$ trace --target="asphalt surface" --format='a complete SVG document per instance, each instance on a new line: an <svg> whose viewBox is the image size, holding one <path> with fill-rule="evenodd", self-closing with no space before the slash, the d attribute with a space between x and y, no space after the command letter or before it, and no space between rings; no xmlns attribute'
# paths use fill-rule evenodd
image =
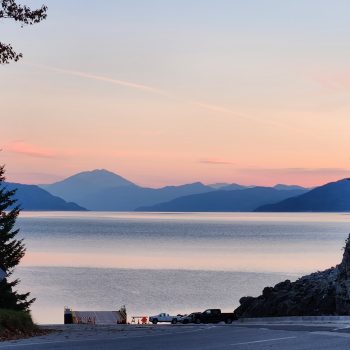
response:
<svg viewBox="0 0 350 350"><path fill-rule="evenodd" d="M97 350L121 349L126 350L146 350L151 349L170 350L189 349L193 350L200 349L216 349L220 350L231 349L247 349L252 350L256 349L301 350L305 349L330 350L350 350L350 325L318 324L307 325L303 324L295 325L250 325L234 324L232 325L178 325L134 326L130 325L122 327L116 326L105 327L101 326L91 326L87 327L76 325L72 327L57 327L59 331L50 335L23 340L0 343L0 350L10 349L37 350L69 349L76 350L80 349Z"/></svg>

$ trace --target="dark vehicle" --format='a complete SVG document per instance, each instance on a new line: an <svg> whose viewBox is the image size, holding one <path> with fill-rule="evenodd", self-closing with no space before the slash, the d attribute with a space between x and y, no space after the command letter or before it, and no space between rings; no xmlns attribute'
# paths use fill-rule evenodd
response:
<svg viewBox="0 0 350 350"><path fill-rule="evenodd" d="M194 323L215 323L224 322L227 324L231 324L234 320L238 319L237 318L234 313L222 313L220 309L208 309L203 312L195 315L194 318Z"/></svg>
<svg viewBox="0 0 350 350"><path fill-rule="evenodd" d="M180 322L184 324L193 323L195 322L196 316L201 314L201 312L196 312L192 313L188 315L183 316L180 320Z"/></svg>

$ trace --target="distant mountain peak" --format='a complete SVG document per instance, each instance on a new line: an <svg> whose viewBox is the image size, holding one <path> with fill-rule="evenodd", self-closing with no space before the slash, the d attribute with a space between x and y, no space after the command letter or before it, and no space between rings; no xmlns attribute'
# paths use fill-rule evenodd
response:
<svg viewBox="0 0 350 350"><path fill-rule="evenodd" d="M118 188L133 187L137 187L135 184L119 175L105 169L96 169L89 171L84 171L73 175L61 181L47 185L41 185L40 187L46 190L52 194L63 198L68 201L71 201L79 203L81 198L82 198L88 193L97 193L111 189Z"/></svg>
<svg viewBox="0 0 350 350"><path fill-rule="evenodd" d="M198 190L205 190L205 192L208 191L212 190L212 188L203 184L202 182L193 182L195 183L191 183L180 185L171 185L160 188L158 189L163 190L167 190L186 189L191 189L195 191L195 192Z"/></svg>
<svg viewBox="0 0 350 350"><path fill-rule="evenodd" d="M272 187L278 190L288 190L305 189L303 190L307 189L307 188L297 185L292 185L280 184L276 184L276 185Z"/></svg>
<svg viewBox="0 0 350 350"><path fill-rule="evenodd" d="M106 169L94 169L90 171L86 171L79 173L81 174L85 173L96 174L108 174L120 176Z"/></svg>
<svg viewBox="0 0 350 350"><path fill-rule="evenodd" d="M115 173L112 172L105 169L95 169L93 170L80 172L69 177L63 180L50 185L51 186L64 183L74 182L74 186L78 184L75 182L84 182L85 185L87 181L92 185L97 185L105 188L108 187L116 187L123 186L134 185L132 182Z"/></svg>
<svg viewBox="0 0 350 350"><path fill-rule="evenodd" d="M160 188L149 188L138 186L116 174L104 169L95 169L90 171L85 171L72 176L62 181L49 185L44 185L41 187L53 194L61 197L68 201L72 201L78 203L91 210L133 210L138 207L144 205L153 205L157 203L173 199L184 195L212 191L212 188L206 186L199 182L177 186L168 186Z"/></svg>
<svg viewBox="0 0 350 350"><path fill-rule="evenodd" d="M216 189L217 189L228 186L231 184L229 183L220 182L216 183L208 184L208 186L213 188Z"/></svg>

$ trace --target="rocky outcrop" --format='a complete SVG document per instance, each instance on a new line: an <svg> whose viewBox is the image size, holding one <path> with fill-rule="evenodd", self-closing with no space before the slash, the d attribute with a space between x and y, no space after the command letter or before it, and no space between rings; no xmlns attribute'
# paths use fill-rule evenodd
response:
<svg viewBox="0 0 350 350"><path fill-rule="evenodd" d="M260 297L244 297L240 299L240 305L235 311L236 317L265 317L288 316L310 316L333 315L350 315L350 234L344 248L344 253L342 261L339 265L321 272L317 272L300 278L294 282L287 280L278 284L273 287L265 287Z"/></svg>

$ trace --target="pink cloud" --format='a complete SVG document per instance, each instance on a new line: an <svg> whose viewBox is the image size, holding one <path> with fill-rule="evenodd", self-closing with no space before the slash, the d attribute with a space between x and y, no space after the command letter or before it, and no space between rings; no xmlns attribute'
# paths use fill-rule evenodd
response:
<svg viewBox="0 0 350 350"><path fill-rule="evenodd" d="M203 159L199 160L199 163L203 164L218 165L230 165L234 164L233 162L226 160L214 158L209 158L211 159Z"/></svg>
<svg viewBox="0 0 350 350"><path fill-rule="evenodd" d="M9 152L23 155L32 157L43 158L56 158L57 154L51 149L42 147L24 142L25 141L15 141L5 146L5 150Z"/></svg>
<svg viewBox="0 0 350 350"><path fill-rule="evenodd" d="M328 90L346 90L350 89L350 72L338 71L328 72L330 71L319 71L313 74L313 79L323 88L324 88Z"/></svg>
<svg viewBox="0 0 350 350"><path fill-rule="evenodd" d="M253 183L257 185L265 185L270 186L279 183L308 186L312 187L321 185L332 181L336 181L350 176L350 169L344 168L299 168L242 168L236 169L235 181L247 184Z"/></svg>
<svg viewBox="0 0 350 350"><path fill-rule="evenodd" d="M27 184L48 184L56 182L64 179L67 176L61 176L53 174L46 173L24 172L17 172L7 171L7 180L10 182L20 183Z"/></svg>

